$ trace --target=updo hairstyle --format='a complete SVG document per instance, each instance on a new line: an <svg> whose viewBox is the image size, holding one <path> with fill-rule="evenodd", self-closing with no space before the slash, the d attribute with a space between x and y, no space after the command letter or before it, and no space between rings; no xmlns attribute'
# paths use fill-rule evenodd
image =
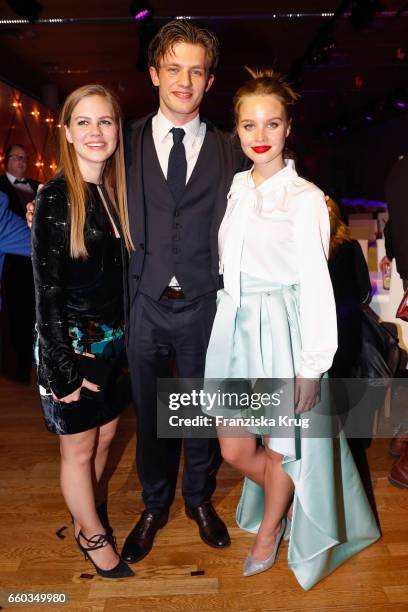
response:
<svg viewBox="0 0 408 612"><path fill-rule="evenodd" d="M237 126L240 107L244 98L248 96L269 95L275 95L283 105L287 120L290 121L291 117L291 109L300 96L292 88L286 81L283 76L272 69L253 69L245 66L245 69L252 78L248 80L238 89L233 99L233 104L235 123Z"/></svg>

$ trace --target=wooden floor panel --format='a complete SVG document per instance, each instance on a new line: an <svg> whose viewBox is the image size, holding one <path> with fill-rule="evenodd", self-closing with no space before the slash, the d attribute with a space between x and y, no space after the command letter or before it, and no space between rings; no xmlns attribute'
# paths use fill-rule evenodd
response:
<svg viewBox="0 0 408 612"><path fill-rule="evenodd" d="M408 491L394 488L388 482L387 476L392 463L386 440L375 440L368 452L373 485L383 536L381 540L350 560L309 592L304 592L286 565L287 543L282 544L275 568L252 578L242 578L242 564L255 536L243 532L236 527L234 516L241 489L240 477L226 465L221 467L214 503L231 530L232 545L228 549L217 551L208 547L200 540L195 524L186 517L179 490L172 509L168 525L158 534L153 551L141 562L133 566L137 575L130 580L106 581L97 576L90 564L83 559L74 542L70 519L59 490L59 455L57 438L45 431L35 390L0 378L0 529L1 533L0 564L1 591L67 592L70 600L67 606L21 606L20 610L68 610L72 612L183 612L207 612L235 610L242 612L301 612L408 612ZM120 546L142 509L139 484L134 471L134 419L130 408L122 418L109 462L109 513Z"/></svg>

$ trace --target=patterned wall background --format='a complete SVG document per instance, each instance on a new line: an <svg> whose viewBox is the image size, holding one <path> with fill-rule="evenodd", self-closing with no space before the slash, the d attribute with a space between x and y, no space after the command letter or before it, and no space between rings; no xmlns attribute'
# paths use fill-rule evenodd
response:
<svg viewBox="0 0 408 612"><path fill-rule="evenodd" d="M27 176L44 182L53 176L57 166L57 141L59 129L56 118L48 108L36 100L5 83L0 80L0 150L1 172L5 171L3 162L5 150L9 144L21 144L25 146L29 159Z"/></svg>

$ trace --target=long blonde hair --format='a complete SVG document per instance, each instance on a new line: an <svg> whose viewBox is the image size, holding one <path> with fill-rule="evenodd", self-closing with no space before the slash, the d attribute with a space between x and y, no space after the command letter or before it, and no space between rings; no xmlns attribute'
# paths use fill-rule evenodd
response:
<svg viewBox="0 0 408 612"><path fill-rule="evenodd" d="M100 84L89 84L76 89L67 97L61 111L59 122L61 126L59 142L59 166L58 170L64 174L67 186L70 215L70 257L87 259L88 254L85 246L84 235L84 229L86 214L86 202L89 188L83 179L79 167L75 150L72 144L66 139L64 126L69 127L73 111L79 102L87 96L97 95L105 98L112 107L114 121L118 129L118 144L114 153L106 162L102 178L103 184L118 215L126 246L129 252L134 248L131 237L129 224L127 204L122 123L122 113L118 102L113 93Z"/></svg>
<svg viewBox="0 0 408 612"><path fill-rule="evenodd" d="M330 236L329 257L331 257L338 246L344 243L352 240L349 227L345 223L342 218L339 207L333 199L329 198L327 202L326 202L329 213L330 223Z"/></svg>

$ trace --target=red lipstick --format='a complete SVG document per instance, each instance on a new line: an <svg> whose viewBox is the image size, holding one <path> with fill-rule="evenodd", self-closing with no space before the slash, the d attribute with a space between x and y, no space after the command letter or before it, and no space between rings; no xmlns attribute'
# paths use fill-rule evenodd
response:
<svg viewBox="0 0 408 612"><path fill-rule="evenodd" d="M255 146L257 147L252 147L252 149L255 153L260 154L264 153L270 150L271 148L271 146Z"/></svg>

